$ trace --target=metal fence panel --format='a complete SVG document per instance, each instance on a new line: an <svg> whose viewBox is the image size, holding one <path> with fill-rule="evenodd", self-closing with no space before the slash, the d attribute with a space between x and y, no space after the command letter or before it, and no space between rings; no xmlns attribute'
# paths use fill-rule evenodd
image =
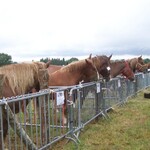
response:
<svg viewBox="0 0 150 150"><path fill-rule="evenodd" d="M5 148L17 150L32 149L45 149L51 146L58 141L64 138L72 139L75 143L79 140L78 137L83 127L99 116L107 117L107 110L111 109L115 105L124 104L129 96L135 95L138 91L147 87L150 86L150 73L142 74L144 73L139 73L135 75L136 79L136 82L131 82L124 78L119 77L115 78L108 82L99 81L81 84L69 87L49 87L52 89L47 89L36 93L17 96L17 97L8 98L4 98L0 100L0 144L1 142L0 148L3 149ZM8 128L6 140L3 140L4 130ZM64 119L65 113L67 121ZM64 103L66 103L66 108L65 110Z"/></svg>

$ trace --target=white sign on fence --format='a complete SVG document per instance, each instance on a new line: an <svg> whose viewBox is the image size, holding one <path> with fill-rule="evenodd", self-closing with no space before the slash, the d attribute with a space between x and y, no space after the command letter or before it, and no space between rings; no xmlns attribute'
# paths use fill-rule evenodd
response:
<svg viewBox="0 0 150 150"><path fill-rule="evenodd" d="M118 87L121 87L121 82L119 78L118 81Z"/></svg>
<svg viewBox="0 0 150 150"><path fill-rule="evenodd" d="M145 76L144 75L143 73L142 76L143 80Z"/></svg>
<svg viewBox="0 0 150 150"><path fill-rule="evenodd" d="M64 103L64 99L65 99L64 95L64 91L59 91L61 92L56 92L56 101L57 99L56 103L57 101L57 107L59 105L63 105Z"/></svg>
<svg viewBox="0 0 150 150"><path fill-rule="evenodd" d="M100 83L95 84L97 85L97 93L101 92L100 91Z"/></svg>

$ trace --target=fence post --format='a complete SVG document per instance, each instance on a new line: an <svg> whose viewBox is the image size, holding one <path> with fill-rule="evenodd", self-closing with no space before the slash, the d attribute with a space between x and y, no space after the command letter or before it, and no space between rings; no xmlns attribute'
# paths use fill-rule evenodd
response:
<svg viewBox="0 0 150 150"><path fill-rule="evenodd" d="M135 87L135 96L136 96L138 89L138 76L136 74L135 79L135 85L134 83Z"/></svg>
<svg viewBox="0 0 150 150"><path fill-rule="evenodd" d="M4 149L4 145L3 134L3 120L2 109L2 105L0 105L0 149ZM3 87L4 79L4 75L2 74L0 74L0 99L4 98L3 97L3 93L2 95L3 91Z"/></svg>
<svg viewBox="0 0 150 150"><path fill-rule="evenodd" d="M41 127L42 143L43 145L48 143L49 141L48 121L48 95L44 95L43 97L42 95L40 99L41 103L40 101L41 105L41 123L40 121ZM49 75L47 69L40 69L39 72L39 78L40 88L41 90L46 89L48 89L48 83Z"/></svg>
<svg viewBox="0 0 150 150"><path fill-rule="evenodd" d="M95 86L96 86L95 94L95 98L96 102L95 101L96 109L96 114L94 115L98 115L100 111L101 107L100 105L102 101L102 94L101 96L102 90L101 92L102 88L101 90L101 85L99 81ZM98 118L100 117L96 117L96 121L98 121Z"/></svg>

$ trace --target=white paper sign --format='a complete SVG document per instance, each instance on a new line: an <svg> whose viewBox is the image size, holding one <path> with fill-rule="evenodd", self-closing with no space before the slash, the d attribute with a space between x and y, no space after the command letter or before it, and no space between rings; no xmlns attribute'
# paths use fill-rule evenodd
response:
<svg viewBox="0 0 150 150"><path fill-rule="evenodd" d="M63 105L64 103L64 98L65 100L64 95L64 91L59 91L61 92L56 92L56 97L57 107L59 105Z"/></svg>
<svg viewBox="0 0 150 150"><path fill-rule="evenodd" d="M121 87L121 83L119 79L118 82L118 87Z"/></svg>
<svg viewBox="0 0 150 150"><path fill-rule="evenodd" d="M145 77L143 73L142 76L143 79Z"/></svg>
<svg viewBox="0 0 150 150"><path fill-rule="evenodd" d="M95 84L97 85L97 93L101 92L100 91L100 83Z"/></svg>

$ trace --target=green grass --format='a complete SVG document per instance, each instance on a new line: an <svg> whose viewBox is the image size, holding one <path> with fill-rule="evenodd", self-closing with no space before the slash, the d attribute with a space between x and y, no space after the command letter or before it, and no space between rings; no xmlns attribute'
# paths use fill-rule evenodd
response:
<svg viewBox="0 0 150 150"><path fill-rule="evenodd" d="M103 119L105 118L100 118L98 122L95 121L86 126L85 127L79 136L80 144L78 144L78 149L81 150L150 150L150 99L145 99L143 95L143 92L139 92L137 96L133 98L128 100L128 101L125 105L120 107L116 107L113 111L109 113L110 119L108 120ZM62 150L72 150L76 149L75 144L71 141L67 143L67 140L63 140L53 146L53 149Z"/></svg>

